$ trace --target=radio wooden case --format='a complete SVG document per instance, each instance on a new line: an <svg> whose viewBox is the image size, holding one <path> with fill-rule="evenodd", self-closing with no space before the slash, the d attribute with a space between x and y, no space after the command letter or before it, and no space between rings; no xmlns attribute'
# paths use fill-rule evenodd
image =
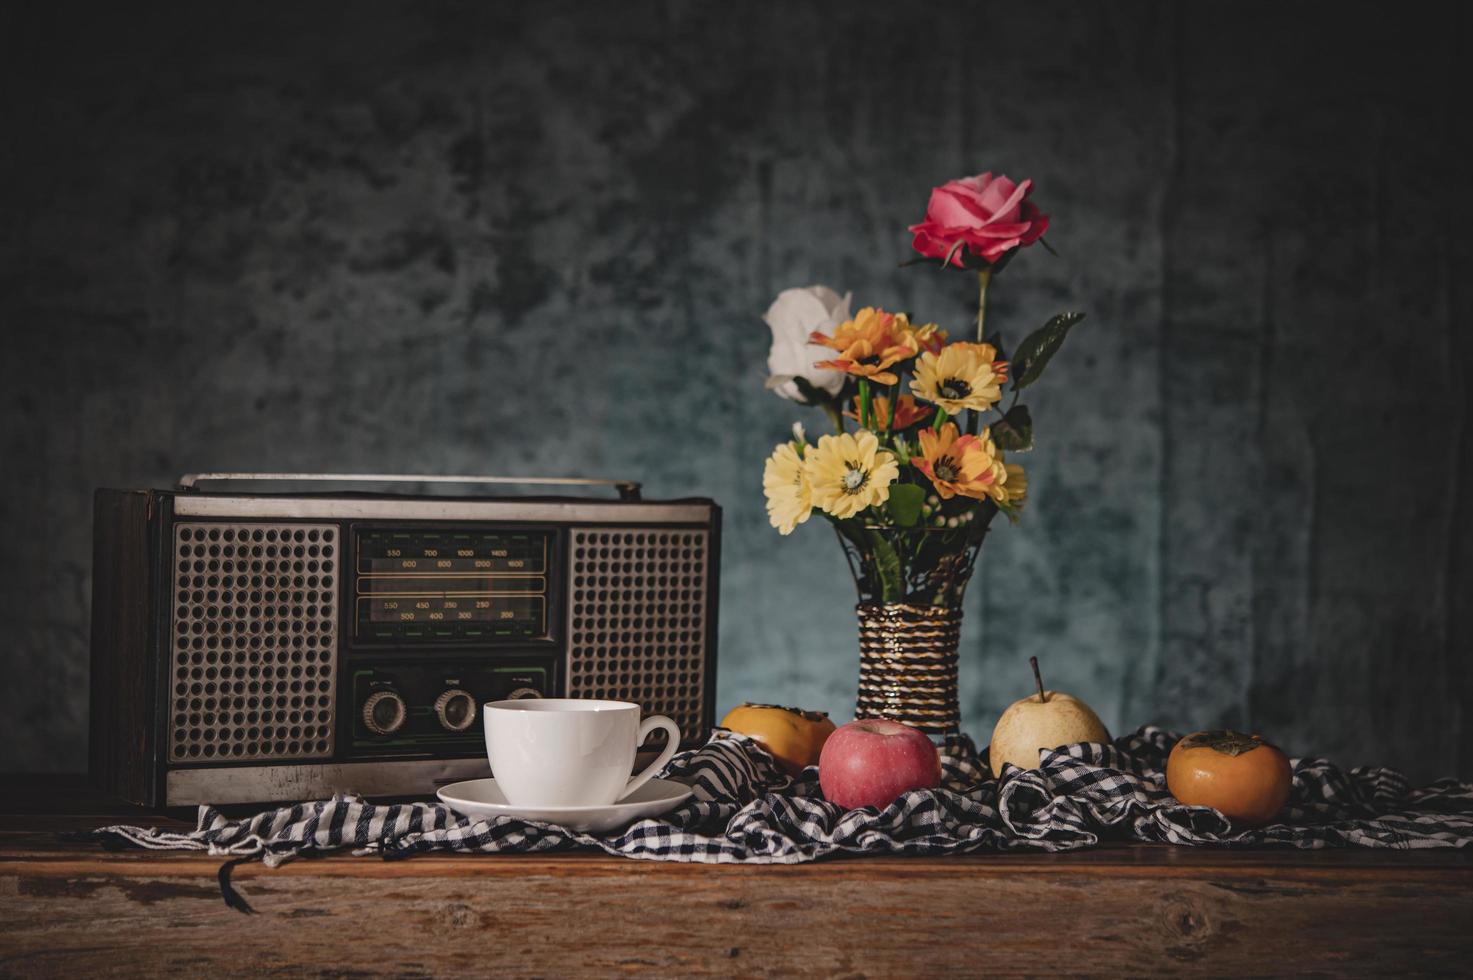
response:
<svg viewBox="0 0 1473 980"><path fill-rule="evenodd" d="M713 725L721 509L709 499L643 501L635 484L618 484L622 499L435 495L351 492L205 492L205 480L356 480L312 475L210 474L183 478L177 490L98 490L95 497L90 760L92 779L101 789L148 806L311 799L342 791L382 797L425 794L446 782L488 774L479 706L503 698L559 696L630 700L676 721L687 744L703 740ZM379 477L370 482L488 482L494 478Z"/></svg>

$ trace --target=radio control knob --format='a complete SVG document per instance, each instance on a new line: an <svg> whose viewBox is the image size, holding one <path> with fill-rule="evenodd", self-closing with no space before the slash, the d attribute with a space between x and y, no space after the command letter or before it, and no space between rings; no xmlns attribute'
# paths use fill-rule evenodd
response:
<svg viewBox="0 0 1473 980"><path fill-rule="evenodd" d="M507 700L516 700L530 698L542 698L542 693L535 688L529 687L523 687L514 690L507 695Z"/></svg>
<svg viewBox="0 0 1473 980"><path fill-rule="evenodd" d="M463 689L449 689L440 694L434 704L434 709L442 727L451 732L462 732L471 727L477 715L477 705L473 696Z"/></svg>
<svg viewBox="0 0 1473 980"><path fill-rule="evenodd" d="M400 695L392 691L381 690L373 693L365 700L362 710L362 718L365 726L370 732L380 735L390 735L402 728L407 718L407 705Z"/></svg>

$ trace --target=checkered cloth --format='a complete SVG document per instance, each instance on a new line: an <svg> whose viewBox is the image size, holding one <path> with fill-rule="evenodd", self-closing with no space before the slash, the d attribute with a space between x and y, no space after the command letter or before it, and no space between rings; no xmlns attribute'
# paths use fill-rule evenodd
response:
<svg viewBox="0 0 1473 980"><path fill-rule="evenodd" d="M845 811L822 798L815 767L790 780L758 743L741 736L715 737L702 747L677 755L661 775L691 785L694 796L666 816L637 822L616 835L592 835L508 817L468 820L438 803L372 804L351 796L275 809L244 820L229 819L211 807L201 807L196 830L187 833L128 826L110 826L84 834L112 846L201 850L230 858L220 872L221 889L230 905L249 910L229 884L229 868L243 860L260 859L272 867L299 855L348 848L396 860L431 851L486 853L593 849L636 859L723 863L801 863L836 853L937 855L995 850L1063 851L1093 846L1103 837L1190 845L1423 848L1468 846L1473 840L1473 785L1445 779L1416 790L1395 770L1371 768L1344 770L1315 757L1294 760L1293 792L1280 822L1259 829L1238 828L1214 809L1179 804L1165 788L1166 757L1179 736L1150 726L1108 744L1080 743L1044 753L1039 770L1022 771L1010 765L997 781L967 736L952 737L942 748L943 788L906 793L885 808Z"/></svg>

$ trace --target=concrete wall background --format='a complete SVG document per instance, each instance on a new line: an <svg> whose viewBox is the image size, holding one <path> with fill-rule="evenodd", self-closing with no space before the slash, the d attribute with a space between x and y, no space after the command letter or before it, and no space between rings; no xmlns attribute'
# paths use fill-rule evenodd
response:
<svg viewBox="0 0 1473 980"><path fill-rule="evenodd" d="M167 486L180 471L217 468L632 475L656 495L711 494L725 505L720 704L767 699L851 713L856 663L851 587L837 545L820 525L783 540L764 523L761 460L801 411L762 391L766 305L782 287L819 282L965 330L971 286L931 268L897 269L931 184L988 168L1035 179L1060 259L1032 249L998 279L989 320L1014 339L1064 307L1090 313L1031 400L1041 447L1028 458L1033 500L1024 524L992 534L970 595L963 675L967 726L984 739L1001 707L1028 690L1027 656L1042 657L1050 684L1091 701L1114 731L1142 724L1251 727L1298 752L1473 777L1473 533L1470 497L1467 111L1453 97L1465 24L1344 5L1010 4L431 4L181 5L129 12L33 5L1 12L3 138L0 142L0 406L0 623L0 769L78 769L85 765L91 490L96 486Z"/></svg>

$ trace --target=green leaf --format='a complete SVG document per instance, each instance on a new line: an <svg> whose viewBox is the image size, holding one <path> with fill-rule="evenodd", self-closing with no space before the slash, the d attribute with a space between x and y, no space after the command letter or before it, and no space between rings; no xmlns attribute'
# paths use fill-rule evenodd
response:
<svg viewBox="0 0 1473 980"><path fill-rule="evenodd" d="M1011 524L1016 525L1020 522L1021 511L1018 507L1010 503L998 505L998 510L1008 518Z"/></svg>
<svg viewBox="0 0 1473 980"><path fill-rule="evenodd" d="M1070 329L1084 319L1084 313L1070 312L1055 315L1042 327L1032 333L1019 345L1012 360L1013 390L1022 390L1038 380L1048 363L1062 345Z"/></svg>
<svg viewBox="0 0 1473 980"><path fill-rule="evenodd" d="M1010 409L1002 419L992 423L990 429L992 437L998 448L1006 452L1027 452L1033 448L1033 424L1029 410L1026 405L1019 404Z"/></svg>
<svg viewBox="0 0 1473 980"><path fill-rule="evenodd" d="M1004 360L1008 360L1008 358L1004 344L1003 336L1001 332L997 332L985 338L985 342L993 346L997 353L998 359Z"/></svg>
<svg viewBox="0 0 1473 980"><path fill-rule="evenodd" d="M958 250L962 248L965 243L963 239L958 239L950 248L941 261L942 268L950 267L953 258Z"/></svg>
<svg viewBox="0 0 1473 980"><path fill-rule="evenodd" d="M914 526L919 520L925 496L925 490L917 484L895 483L890 486L890 494L886 506L896 524L905 527Z"/></svg>
<svg viewBox="0 0 1473 980"><path fill-rule="evenodd" d="M820 405L832 399L827 392L816 388L805 378L801 376L796 376L792 379L799 392L805 400L805 404L812 406Z"/></svg>
<svg viewBox="0 0 1473 980"><path fill-rule="evenodd" d="M835 527L836 531L851 542L858 549L862 552L866 549L868 544L862 522L852 519L841 520L826 514L824 516Z"/></svg>
<svg viewBox="0 0 1473 980"><path fill-rule="evenodd" d="M1006 252L996 260L990 264L994 275L1000 274L1003 270L1017 255L1022 250L1021 247L1014 247Z"/></svg>
<svg viewBox="0 0 1473 980"><path fill-rule="evenodd" d="M899 557L881 532L875 529L866 529L866 534L879 581L882 602L899 602L903 597Z"/></svg>

